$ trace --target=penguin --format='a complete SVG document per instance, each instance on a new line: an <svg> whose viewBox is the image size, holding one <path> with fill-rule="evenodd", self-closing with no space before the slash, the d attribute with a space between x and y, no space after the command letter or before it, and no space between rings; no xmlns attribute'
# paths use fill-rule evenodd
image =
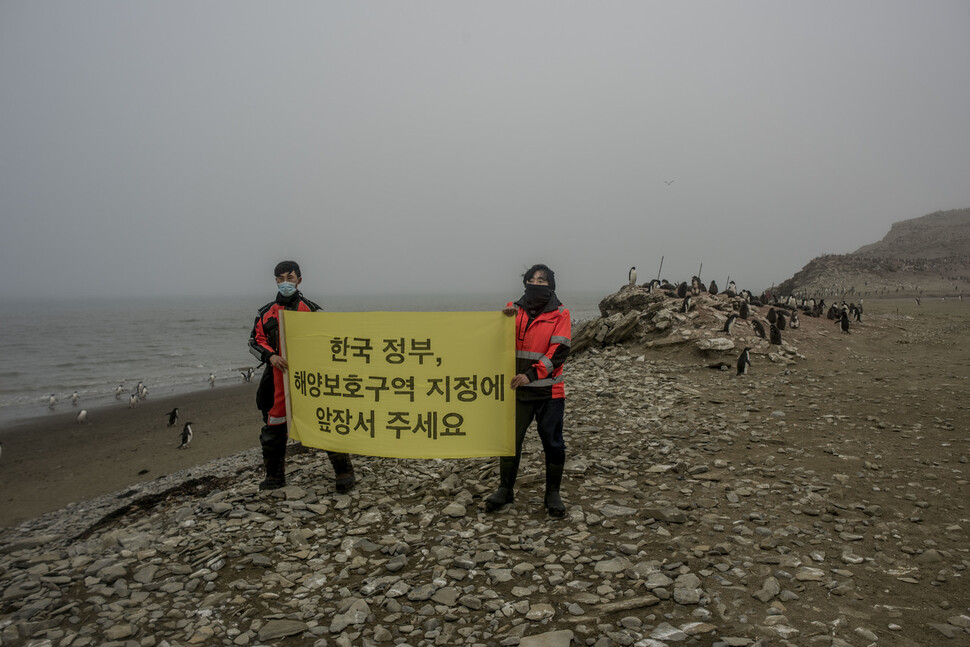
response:
<svg viewBox="0 0 970 647"><path fill-rule="evenodd" d="M247 382L252 382L254 378L255 372L255 370L251 367L249 367L247 371Z"/></svg>
<svg viewBox="0 0 970 647"><path fill-rule="evenodd" d="M755 333L759 338L765 339L766 335L765 330L761 322L756 319L752 319L752 325Z"/></svg>
<svg viewBox="0 0 970 647"><path fill-rule="evenodd" d="M690 296L686 296L683 300L681 308L681 313L687 313L691 309L692 301Z"/></svg>
<svg viewBox="0 0 970 647"><path fill-rule="evenodd" d="M747 320L750 313L750 307L746 301L742 301L739 308L739 317L743 320Z"/></svg>
<svg viewBox="0 0 970 647"><path fill-rule="evenodd" d="M737 363L737 375L746 374L748 366L752 366L749 355L750 347L745 347L742 352L738 358Z"/></svg>
<svg viewBox="0 0 970 647"><path fill-rule="evenodd" d="M777 345L782 345L781 333L776 324L770 324L769 339L770 344Z"/></svg>
<svg viewBox="0 0 970 647"><path fill-rule="evenodd" d="M83 409L81 409L76 418L77 423L80 424L84 422L85 422L87 415L87 411Z"/></svg>
<svg viewBox="0 0 970 647"><path fill-rule="evenodd" d="M917 306L920 306L921 304L919 296L915 297L915 302Z"/></svg>
<svg viewBox="0 0 970 647"><path fill-rule="evenodd" d="M123 392L123 385L119 384L115 392L115 398L119 400L120 400L121 396Z"/></svg>
<svg viewBox="0 0 970 647"><path fill-rule="evenodd" d="M786 329L787 325L785 314L782 312L776 312L776 325L780 331L784 331Z"/></svg>
<svg viewBox="0 0 970 647"><path fill-rule="evenodd" d="M677 287L677 297L682 299L687 296L687 283L682 281Z"/></svg>
<svg viewBox="0 0 970 647"><path fill-rule="evenodd" d="M766 317L769 323L775 324L777 319L777 313L773 307L768 310Z"/></svg>
<svg viewBox="0 0 970 647"><path fill-rule="evenodd" d="M77 406L79 401L80 397L77 391L75 390L72 395L71 398L72 402L72 406Z"/></svg>
<svg viewBox="0 0 970 647"><path fill-rule="evenodd" d="M136 386L134 390L134 392L136 396L140 396L141 392L144 387L143 381L139 381Z"/></svg>
<svg viewBox="0 0 970 647"><path fill-rule="evenodd" d="M733 281L729 281L728 286L728 290L732 292L737 293L736 283Z"/></svg>
<svg viewBox="0 0 970 647"><path fill-rule="evenodd" d="M791 329L799 329L800 324L797 311L793 311L791 315L789 320L788 325Z"/></svg>
<svg viewBox="0 0 970 647"><path fill-rule="evenodd" d="M50 410L53 410L55 407L57 402L56 398L54 394L51 394L48 401L48 405Z"/></svg>
<svg viewBox="0 0 970 647"><path fill-rule="evenodd" d="M728 317L721 331L722 332L729 334L731 333L731 329L736 319L737 319L737 315L732 313Z"/></svg>
<svg viewBox="0 0 970 647"><path fill-rule="evenodd" d="M193 432L191 426L193 423L188 421L184 426L181 435L181 443L178 447L178 449L183 449L188 447L193 437Z"/></svg>
<svg viewBox="0 0 970 647"><path fill-rule="evenodd" d="M171 427L177 424L178 418L179 409L177 407L167 414L169 418L167 426Z"/></svg>
<svg viewBox="0 0 970 647"><path fill-rule="evenodd" d="M848 312L844 311L839 321L841 332L846 334L850 334L849 325L850 324Z"/></svg>
<svg viewBox="0 0 970 647"><path fill-rule="evenodd" d="M718 293L718 287L714 279L710 283L708 292L713 296L716 296Z"/></svg>
<svg viewBox="0 0 970 647"><path fill-rule="evenodd" d="M637 279L637 272L635 266L630 268L628 275L629 284L631 287L636 285Z"/></svg>
<svg viewBox="0 0 970 647"><path fill-rule="evenodd" d="M143 384L139 383L138 397L143 400L147 399L148 395L148 391L147 387Z"/></svg>
<svg viewBox="0 0 970 647"><path fill-rule="evenodd" d="M137 402L137 397L134 393L129 396L129 408L134 408Z"/></svg>
<svg viewBox="0 0 970 647"><path fill-rule="evenodd" d="M210 373L208 379L211 388L215 386L215 381L216 379L213 373Z"/></svg>

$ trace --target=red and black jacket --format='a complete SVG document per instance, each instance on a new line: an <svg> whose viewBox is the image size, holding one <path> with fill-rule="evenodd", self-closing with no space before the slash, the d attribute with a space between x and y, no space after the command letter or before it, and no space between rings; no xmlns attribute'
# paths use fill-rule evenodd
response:
<svg viewBox="0 0 970 647"><path fill-rule="evenodd" d="M563 365L569 353L571 342L571 323L569 311L554 295L540 313L531 316L520 303L509 303L508 307L517 306L516 321L516 373L527 375L530 382L516 390L518 400L556 399L564 397Z"/></svg>
<svg viewBox="0 0 970 647"><path fill-rule="evenodd" d="M254 323L249 342L250 353L262 363L268 363L270 356L274 354L280 355L279 344L279 310L316 312L322 309L319 305L303 297L302 293L298 291L294 294L285 298L278 294L276 300L260 308Z"/></svg>

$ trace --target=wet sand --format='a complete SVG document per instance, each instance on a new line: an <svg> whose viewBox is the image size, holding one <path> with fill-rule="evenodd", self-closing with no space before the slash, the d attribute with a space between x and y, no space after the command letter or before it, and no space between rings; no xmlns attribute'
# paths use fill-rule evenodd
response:
<svg viewBox="0 0 970 647"><path fill-rule="evenodd" d="M11 526L79 501L121 490L136 484L256 447L262 420L255 404L256 382L143 401L131 410L126 402L100 409L89 409L86 423L76 423L77 408L60 404L57 413L0 429L3 452L0 461L0 527ZM189 449L178 450L183 423L193 421L194 436ZM169 428L167 413L177 406L180 410L179 424Z"/></svg>

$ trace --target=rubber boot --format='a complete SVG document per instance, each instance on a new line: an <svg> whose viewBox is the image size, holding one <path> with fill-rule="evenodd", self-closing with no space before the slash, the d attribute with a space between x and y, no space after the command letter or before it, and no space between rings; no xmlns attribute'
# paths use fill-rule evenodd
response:
<svg viewBox="0 0 970 647"><path fill-rule="evenodd" d="M486 512L493 512L514 501L514 485L517 475L519 460L517 457L500 457L500 484L498 488L495 492L485 499L485 508Z"/></svg>
<svg viewBox="0 0 970 647"><path fill-rule="evenodd" d="M281 437L269 426L264 426L260 438L266 477L259 485L259 490L271 490L281 488L286 485L285 474L286 436Z"/></svg>
<svg viewBox="0 0 970 647"><path fill-rule="evenodd" d="M343 453L327 452L335 473L335 479L336 491L341 494L346 493L352 490L356 482L355 476L351 459L349 454Z"/></svg>
<svg viewBox="0 0 970 647"><path fill-rule="evenodd" d="M564 468L564 464L553 465L546 463L546 485L544 501L545 508L550 516L554 518L561 518L565 516L565 507L560 496L560 489Z"/></svg>

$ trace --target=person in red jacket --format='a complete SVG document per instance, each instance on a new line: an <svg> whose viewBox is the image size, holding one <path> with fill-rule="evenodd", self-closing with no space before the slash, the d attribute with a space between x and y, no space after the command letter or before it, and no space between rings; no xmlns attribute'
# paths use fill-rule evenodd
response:
<svg viewBox="0 0 970 647"><path fill-rule="evenodd" d="M288 432L284 391L285 373L288 367L286 360L279 353L279 311L283 310L312 312L321 310L320 306L304 297L298 288L302 282L301 269L295 261L282 261L276 265L274 271L278 292L275 300L260 308L254 323L249 342L250 353L267 366L257 389L257 407L262 412L264 424L261 431L260 438L266 476L259 486L261 490L276 489L285 486L285 457ZM336 475L336 490L341 493L349 491L356 484L352 463L349 454L327 452Z"/></svg>
<svg viewBox="0 0 970 647"><path fill-rule="evenodd" d="M515 455L500 457L500 484L497 490L485 500L486 512L493 512L514 500L514 485L518 470L525 433L534 419L543 446L546 466L546 482L544 504L550 516L557 518L565 517L565 507L559 494L565 462L565 446L563 434L564 397L563 364L570 350L571 338L571 324L569 312L555 294L555 274L547 265L537 264L528 269L523 276L525 291L521 298L504 309L505 314L516 317L516 374L509 383L516 395L515 436Z"/></svg>

